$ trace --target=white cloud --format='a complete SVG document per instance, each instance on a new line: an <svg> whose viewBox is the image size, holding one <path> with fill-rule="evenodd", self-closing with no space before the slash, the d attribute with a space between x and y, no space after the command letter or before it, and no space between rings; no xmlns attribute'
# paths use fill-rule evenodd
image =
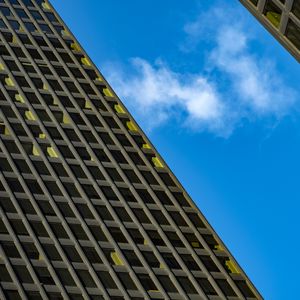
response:
<svg viewBox="0 0 300 300"><path fill-rule="evenodd" d="M176 120L185 127L200 131L206 130L226 137L242 119L255 119L269 117L279 118L287 113L295 101L295 92L284 84L275 68L267 58L252 55L247 46L252 38L239 17L239 11L232 11L226 5L200 15L195 22L187 23L184 29L188 36L183 47L184 51L198 51L198 45L205 43L208 50L207 59L207 72L203 73L203 67L199 64L199 72L192 74L173 72L165 63L158 61L152 64L140 58L131 59L131 66L124 70L110 66L106 69L109 79L120 98L124 100L134 114L140 118L148 128L156 127L171 119ZM237 16L235 20L227 16ZM222 83L226 81L226 89Z"/></svg>
<svg viewBox="0 0 300 300"><path fill-rule="evenodd" d="M148 62L139 58L134 58L132 63L135 73L129 77L118 68L109 67L108 76L114 87L121 99L125 99L130 106L134 111L148 119L147 122L150 127L159 126L170 118L175 117L185 124L191 126L200 126L204 129L215 131L220 130L219 125L219 121L223 119L224 112L223 101L212 83L206 78L198 74L179 74L174 72L161 62L158 61L152 65Z"/></svg>

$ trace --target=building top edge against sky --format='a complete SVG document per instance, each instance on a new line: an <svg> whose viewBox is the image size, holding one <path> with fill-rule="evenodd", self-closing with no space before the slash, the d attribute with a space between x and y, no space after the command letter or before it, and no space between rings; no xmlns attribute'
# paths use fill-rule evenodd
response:
<svg viewBox="0 0 300 300"><path fill-rule="evenodd" d="M263 25L295 58L300 63L300 0L239 0Z"/></svg>

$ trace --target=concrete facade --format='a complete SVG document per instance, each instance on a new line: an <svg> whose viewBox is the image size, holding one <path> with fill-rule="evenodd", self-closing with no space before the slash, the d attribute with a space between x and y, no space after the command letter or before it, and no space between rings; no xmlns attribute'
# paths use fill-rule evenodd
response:
<svg viewBox="0 0 300 300"><path fill-rule="evenodd" d="M163 160L69 30L57 14L49 2L34 0L0 0L0 216L0 299L16 300L21 299L75 299L95 299L129 300L154 299L253 300L262 298Z"/></svg>

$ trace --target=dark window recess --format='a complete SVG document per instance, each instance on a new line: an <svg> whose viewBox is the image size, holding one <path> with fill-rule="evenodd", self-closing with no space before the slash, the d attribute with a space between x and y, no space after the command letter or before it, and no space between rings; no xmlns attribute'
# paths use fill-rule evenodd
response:
<svg viewBox="0 0 300 300"><path fill-rule="evenodd" d="M124 164L128 163L124 156L123 155L120 151L112 150L111 153L114 158L115 159L117 163L124 163Z"/></svg>
<svg viewBox="0 0 300 300"><path fill-rule="evenodd" d="M5 61L5 62L10 70L13 71L19 71L19 69L17 65L14 61L9 60ZM4 46L0 46L0 55L2 51L1 52L1 47L2 47ZM7 54L3 54L1 55L5 55Z"/></svg>
<svg viewBox="0 0 300 300"><path fill-rule="evenodd" d="M58 75L64 77L68 77L68 75L66 71L63 67L57 66L53 66Z"/></svg>
<svg viewBox="0 0 300 300"><path fill-rule="evenodd" d="M113 201L117 201L119 200L117 196L114 191L113 191L111 187L106 186L102 186L101 189L104 194L104 196L105 196L107 200Z"/></svg>
<svg viewBox="0 0 300 300"><path fill-rule="evenodd" d="M171 280L170 280L168 276L158 276L159 281L160 281L164 288L168 293L176 293L178 292Z"/></svg>
<svg viewBox="0 0 300 300"><path fill-rule="evenodd" d="M157 231L154 231L150 230L152 231L147 231L148 234L150 238L156 247L157 246L165 246L165 243Z"/></svg>
<svg viewBox="0 0 300 300"><path fill-rule="evenodd" d="M27 81L24 77L16 76L15 75L15 79L20 87L30 87L29 83Z"/></svg>
<svg viewBox="0 0 300 300"><path fill-rule="evenodd" d="M58 202L57 205L61 212L64 217L76 218L75 217L75 216L71 208L68 204L69 203L63 202Z"/></svg>
<svg viewBox="0 0 300 300"><path fill-rule="evenodd" d="M37 249L33 243L24 243L22 244L23 248L23 249L29 259L35 259L35 260L39 259L39 253Z"/></svg>
<svg viewBox="0 0 300 300"><path fill-rule="evenodd" d="M195 227L204 228L205 228L205 226L201 219L200 218L198 214L194 213L187 213L189 219L191 220Z"/></svg>
<svg viewBox="0 0 300 300"><path fill-rule="evenodd" d="M24 24L26 28L29 32L35 32L36 30L36 28L33 23L29 22L24 22Z"/></svg>
<svg viewBox="0 0 300 300"><path fill-rule="evenodd" d="M178 202L182 207L190 207L190 205L187 200L182 193L180 193L174 192L173 195Z"/></svg>
<svg viewBox="0 0 300 300"><path fill-rule="evenodd" d="M121 177L116 169L112 168L105 168L105 169L110 177L112 181L123 181L122 177Z"/></svg>
<svg viewBox="0 0 300 300"><path fill-rule="evenodd" d="M171 217L175 223L179 226L188 226L186 222L179 212L170 211L169 213L171 216Z"/></svg>
<svg viewBox="0 0 300 300"><path fill-rule="evenodd" d="M182 242L179 238L177 234L174 232L165 232L166 235L174 247L182 247L184 246Z"/></svg>
<svg viewBox="0 0 300 300"><path fill-rule="evenodd" d="M139 274L137 275L139 279L145 290L149 291L152 290L157 290L157 288L153 281L152 280L148 275L144 274Z"/></svg>
<svg viewBox="0 0 300 300"><path fill-rule="evenodd" d="M93 235L96 240L101 242L102 241L107 241L107 239L102 230L100 226L91 226L89 227Z"/></svg>
<svg viewBox="0 0 300 300"><path fill-rule="evenodd" d="M43 20L43 18L39 12L35 11L32 10L31 13L34 19L39 20Z"/></svg>
<svg viewBox="0 0 300 300"><path fill-rule="evenodd" d="M97 199L99 198L99 195L98 194L92 185L82 185L82 187L85 192L90 199L92 198Z"/></svg>
<svg viewBox="0 0 300 300"><path fill-rule="evenodd" d="M218 242L215 239L213 235L209 234L203 234L202 236L203 238L210 248L210 249L214 249L212 250L216 249L216 246L218 246Z"/></svg>
<svg viewBox="0 0 300 300"><path fill-rule="evenodd" d="M87 177L85 173L80 166L76 165L72 165L69 167L71 167L73 174L74 172L75 177L80 178L87 178Z"/></svg>
<svg viewBox="0 0 300 300"><path fill-rule="evenodd" d="M129 157L130 157L134 164L139 165L145 165L144 161L142 159L138 153L134 152L128 152Z"/></svg>
<svg viewBox="0 0 300 300"><path fill-rule="evenodd" d="M162 212L158 210L152 210L151 213L157 222L158 224L163 225L170 225L168 221Z"/></svg>
<svg viewBox="0 0 300 300"><path fill-rule="evenodd" d="M160 201L162 204L167 205L172 205L172 203L167 194L163 191L154 191L157 197Z"/></svg>
<svg viewBox="0 0 300 300"><path fill-rule="evenodd" d="M68 239L69 237L62 224L58 223L49 223L49 224L55 235L58 239Z"/></svg>
<svg viewBox="0 0 300 300"><path fill-rule="evenodd" d="M98 149L94 149L94 152L98 159L103 162L108 162L110 161L108 157L105 153L104 150Z"/></svg>
<svg viewBox="0 0 300 300"><path fill-rule="evenodd" d="M70 113L70 115L74 123L78 125L85 125L85 123L81 116L78 114L74 113Z"/></svg>
<svg viewBox="0 0 300 300"><path fill-rule="evenodd" d="M125 209L126 208L120 207L116 207L114 208L118 216L122 222L132 222L132 219L131 218Z"/></svg>
<svg viewBox="0 0 300 300"><path fill-rule="evenodd" d="M295 47L299 50L300 50L300 28L297 24L290 20L289 20L286 31L286 36ZM300 6L299 4L298 11L299 12L300 10Z"/></svg>
<svg viewBox="0 0 300 300"><path fill-rule="evenodd" d="M117 287L114 281L108 272L102 271L98 271L96 272L101 281L105 288L110 289L117 289Z"/></svg>
<svg viewBox="0 0 300 300"><path fill-rule="evenodd" d="M181 257L188 269L194 271L199 271L200 269L200 268L192 256L187 254L183 254L182 256L181 254Z"/></svg>
<svg viewBox="0 0 300 300"><path fill-rule="evenodd" d="M158 268L160 267L160 263L157 259L155 255L151 252L143 252L143 257L144 255L145 259L149 265L150 267L154 268Z"/></svg>
<svg viewBox="0 0 300 300"><path fill-rule="evenodd" d="M175 182L172 180L171 176L167 173L162 173L160 172L158 173L160 177L167 186L176 186Z"/></svg>
<svg viewBox="0 0 300 300"><path fill-rule="evenodd" d="M232 296L236 296L236 294L232 288L229 284L227 280L220 279L216 279L216 281L222 291L225 295L229 297Z"/></svg>
<svg viewBox="0 0 300 300"><path fill-rule="evenodd" d="M60 55L62 59L65 63L74 63L73 59L66 53L60 53Z"/></svg>
<svg viewBox="0 0 300 300"><path fill-rule="evenodd" d="M57 269L56 271L63 285L68 286L74 286L76 285L72 277L67 269Z"/></svg>
<svg viewBox="0 0 300 300"><path fill-rule="evenodd" d="M64 158L69 159L73 159L74 157L73 153L72 152L68 146L58 146L59 150L63 156Z"/></svg>
<svg viewBox="0 0 300 300"><path fill-rule="evenodd" d="M116 242L121 243L127 243L127 240L120 229L115 227L111 227L109 228L108 228L112 236Z"/></svg>
<svg viewBox="0 0 300 300"><path fill-rule="evenodd" d="M141 183L135 172L133 170L129 170L125 169L123 171L130 182L135 183Z"/></svg>
<svg viewBox="0 0 300 300"><path fill-rule="evenodd" d="M107 123L110 128L118 129L120 128L114 119L110 117L104 117L105 122Z"/></svg>
<svg viewBox="0 0 300 300"><path fill-rule="evenodd" d="M208 256L199 256L200 259L204 265L206 269L210 272L219 272L219 269L218 268L212 259Z"/></svg>
<svg viewBox="0 0 300 300"><path fill-rule="evenodd" d="M97 95L96 94L94 90L90 84L81 83L81 85L82 89L86 92L85 93L93 95Z"/></svg>
<svg viewBox="0 0 300 300"><path fill-rule="evenodd" d="M76 148L77 151L81 158L81 159L86 160L90 160L91 158L90 154L89 153L86 149L87 148Z"/></svg>
<svg viewBox="0 0 300 300"><path fill-rule="evenodd" d="M114 143L112 139L111 138L108 133L102 133L100 132L98 133L101 139L105 145L114 145Z"/></svg>
<svg viewBox="0 0 300 300"><path fill-rule="evenodd" d="M69 176L63 165L61 163L55 162L56 163L51 163L52 167L57 175L57 176L62 177L67 177Z"/></svg>
<svg viewBox="0 0 300 300"><path fill-rule="evenodd" d="M213 295L217 295L217 294L210 282L207 279L203 278L196 278L196 280L205 294L213 296Z"/></svg>
<svg viewBox="0 0 300 300"><path fill-rule="evenodd" d="M64 82L64 83L69 91L72 93L79 93L79 91L75 84L71 82Z"/></svg>
<svg viewBox="0 0 300 300"><path fill-rule="evenodd" d="M116 137L122 146L132 146L132 145L125 135L121 134L116 134Z"/></svg>
<svg viewBox="0 0 300 300"><path fill-rule="evenodd" d="M34 231L38 237L48 237L48 234L44 226L41 222L35 221L30 221L32 227Z"/></svg>
<svg viewBox="0 0 300 300"><path fill-rule="evenodd" d="M119 190L121 193L123 197L126 202L137 202L136 198L135 197L131 192L129 189L124 188L120 188Z"/></svg>
<svg viewBox="0 0 300 300"><path fill-rule="evenodd" d="M139 195L141 199L144 203L151 204L155 203L153 199L147 190L142 190L138 189L136 190Z"/></svg>
<svg viewBox="0 0 300 300"><path fill-rule="evenodd" d="M137 267L142 266L142 264L139 259L134 252L135 251L125 250L124 249L123 253L126 258L131 266Z"/></svg>
<svg viewBox="0 0 300 300"><path fill-rule="evenodd" d="M48 46L46 42L42 36L34 36L35 42L40 46Z"/></svg>
<svg viewBox="0 0 300 300"><path fill-rule="evenodd" d="M177 278L182 287L185 291L186 293L191 294L195 294L197 293L196 290L190 281L187 277L180 277L178 276Z"/></svg>
<svg viewBox="0 0 300 300"><path fill-rule="evenodd" d="M179 264L175 258L174 258L173 254L169 253L162 253L162 256L165 262L169 268L174 269L181 269L180 265Z"/></svg>
<svg viewBox="0 0 300 300"><path fill-rule="evenodd" d="M54 53L53 53L49 51L44 51L44 55L46 56L49 61L53 61L58 62L58 60Z"/></svg>
<svg viewBox="0 0 300 300"><path fill-rule="evenodd" d="M71 183L64 183L64 186L68 193L71 197L80 197L80 195L75 185Z"/></svg>
<svg viewBox="0 0 300 300"><path fill-rule="evenodd" d="M55 285L55 283L47 268L45 267L37 267L36 270L35 270L39 278L40 282L41 283L47 285Z"/></svg>
<svg viewBox="0 0 300 300"><path fill-rule="evenodd" d="M36 214L36 212L30 201L31 200L25 199L18 199L18 202L24 214Z"/></svg>
<svg viewBox="0 0 300 300"><path fill-rule="evenodd" d="M105 178L99 168L97 167L88 166L88 168L93 177L97 180L104 180Z"/></svg>
<svg viewBox="0 0 300 300"><path fill-rule="evenodd" d="M52 88L56 91L63 91L63 89L59 83L57 82L59 81L53 80L48 80L48 82Z"/></svg>
<svg viewBox="0 0 300 300"><path fill-rule="evenodd" d="M78 210L83 217L87 219L93 219L94 217L91 211L88 206L89 205L83 204L79 204L75 203L76 206Z"/></svg>
<svg viewBox="0 0 300 300"><path fill-rule="evenodd" d="M21 185L18 180L14 179L12 179L8 178L7 181L8 184L10 189L13 190L11 191L17 193L15 192L23 193L24 191Z"/></svg>
<svg viewBox="0 0 300 300"><path fill-rule="evenodd" d="M102 261L99 256L97 252L94 248L88 247L84 247L83 249L85 254L90 262L94 264L94 263L99 264L103 263L102 262Z"/></svg>
<svg viewBox="0 0 300 300"><path fill-rule="evenodd" d="M246 282L247 281L243 281L237 280L239 281L235 281L235 283L238 287L242 293L244 297L255 298L255 295L254 294Z"/></svg>
<svg viewBox="0 0 300 300"><path fill-rule="evenodd" d="M42 58L40 54L39 54L37 50L33 49L27 49L31 57L34 59L42 60Z"/></svg>
<svg viewBox="0 0 300 300"><path fill-rule="evenodd" d="M141 171L141 172L143 176L146 180L148 184L153 185L158 185L158 183L154 176L152 175L153 174L147 171Z"/></svg>
<svg viewBox="0 0 300 300"><path fill-rule="evenodd" d="M15 271L17 276L22 283L23 284L30 284L34 283L32 278L29 272L26 267L27 266L16 265L18 266L14 266L14 271Z"/></svg>
<svg viewBox="0 0 300 300"><path fill-rule="evenodd" d="M18 250L17 249L13 242L3 241L1 241L1 245L4 252L7 257L12 258L19 258L21 257Z"/></svg>
<svg viewBox="0 0 300 300"><path fill-rule="evenodd" d="M8 270L7 270L5 265L0 265L1 283L2 282L12 282L12 280L9 274Z"/></svg>
<svg viewBox="0 0 300 300"><path fill-rule="evenodd" d="M63 46L58 39L54 38L50 38L49 40L54 47L54 48L58 48L62 49L64 48Z"/></svg>
<svg viewBox="0 0 300 300"><path fill-rule="evenodd" d="M3 56L7 55L8 57L9 53L6 47L2 45L0 47L0 55Z"/></svg>
<svg viewBox="0 0 300 300"><path fill-rule="evenodd" d="M143 237L138 229L128 229L128 231L131 236L133 240L136 244L144 244L144 237Z"/></svg>
<svg viewBox="0 0 300 300"><path fill-rule="evenodd" d="M73 233L78 240L87 240L89 239L86 234L81 225L79 224L69 224L70 227Z"/></svg>
<svg viewBox="0 0 300 300"><path fill-rule="evenodd" d="M149 219L142 209L134 209L133 211L135 215L139 221L139 222L144 223L150 224L151 223Z"/></svg>
<svg viewBox="0 0 300 300"><path fill-rule="evenodd" d="M50 203L46 201L38 201L38 204L40 208L44 215L51 216L56 216L56 214Z"/></svg>
<svg viewBox="0 0 300 300"><path fill-rule="evenodd" d="M42 74L47 75L53 75L52 71L49 69L50 68L44 65L40 65L40 64L38 65L40 70L42 73ZM52 104L51 105L53 104L53 99L51 96L52 102L48 104Z"/></svg>
<svg viewBox="0 0 300 300"><path fill-rule="evenodd" d="M105 221L112 221L113 219L112 215L110 213L106 207L102 206L95 205L95 207L101 219L103 219Z"/></svg>
<svg viewBox="0 0 300 300"><path fill-rule="evenodd" d="M84 286L88 288L96 288L96 286L94 281L88 271L84 270L77 270L77 274L81 280Z"/></svg>

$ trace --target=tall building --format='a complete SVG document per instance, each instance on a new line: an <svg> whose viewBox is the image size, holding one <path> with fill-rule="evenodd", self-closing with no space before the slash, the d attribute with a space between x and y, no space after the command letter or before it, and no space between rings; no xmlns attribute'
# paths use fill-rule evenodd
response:
<svg viewBox="0 0 300 300"><path fill-rule="evenodd" d="M241 2L265 27L300 63L300 0L240 0Z"/></svg>
<svg viewBox="0 0 300 300"><path fill-rule="evenodd" d="M50 4L42 0L0 0L0 166L0 298L13 300L24 299L34 300L43 299L95 299L129 300L154 299L253 300L262 298L139 127Z"/></svg>

